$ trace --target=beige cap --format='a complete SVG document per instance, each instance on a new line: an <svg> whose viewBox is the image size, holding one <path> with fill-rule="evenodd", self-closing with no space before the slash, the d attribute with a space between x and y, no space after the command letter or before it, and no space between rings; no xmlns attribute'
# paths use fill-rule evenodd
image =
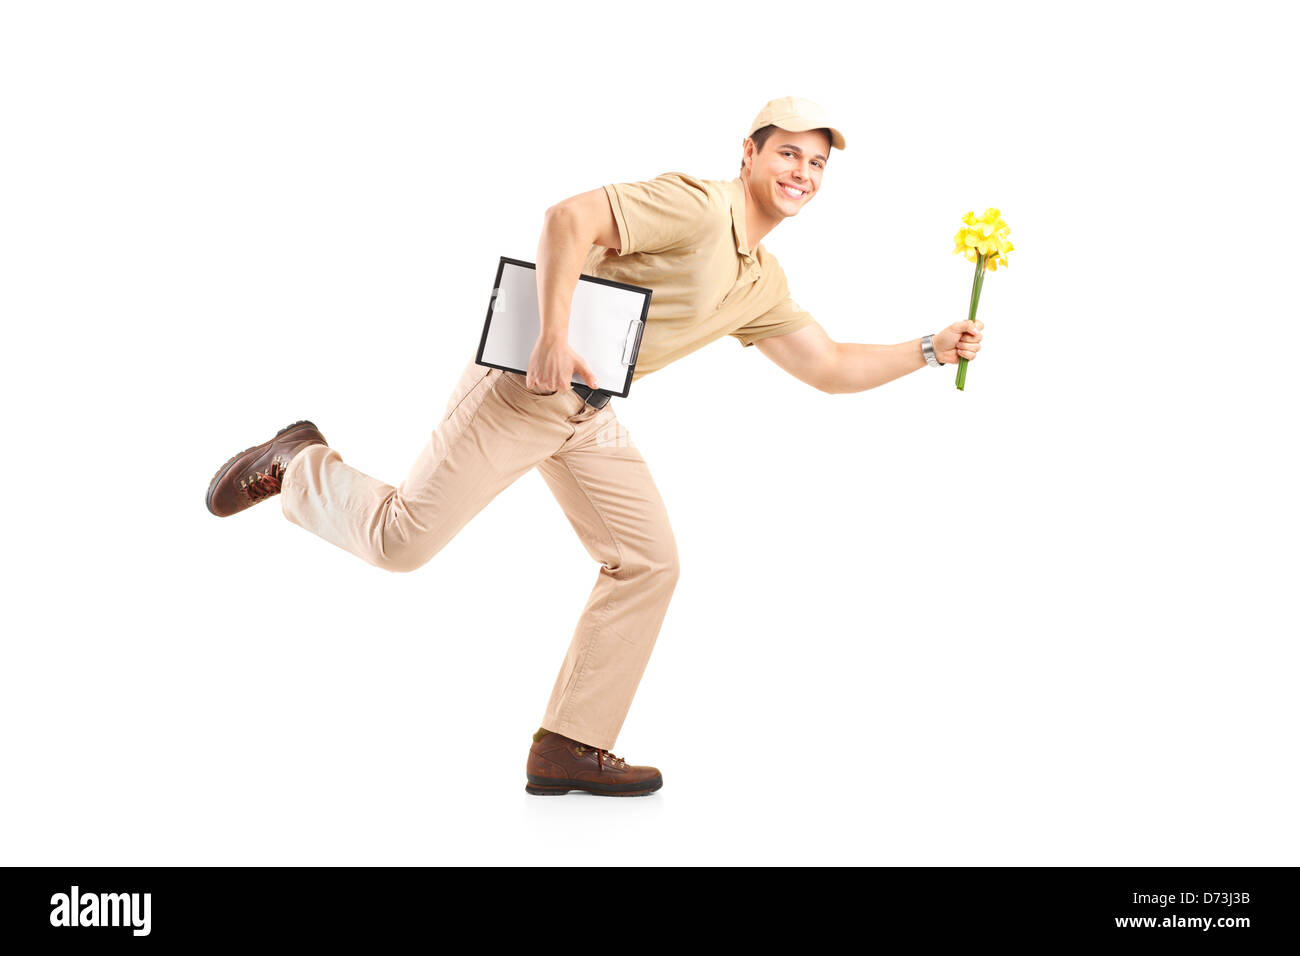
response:
<svg viewBox="0 0 1300 956"><path fill-rule="evenodd" d="M759 129L769 125L773 125L785 130L796 132L825 128L830 130L832 147L844 150L845 138L830 122L826 113L820 105L812 101L796 97L784 97L768 102L750 125L749 137Z"/></svg>

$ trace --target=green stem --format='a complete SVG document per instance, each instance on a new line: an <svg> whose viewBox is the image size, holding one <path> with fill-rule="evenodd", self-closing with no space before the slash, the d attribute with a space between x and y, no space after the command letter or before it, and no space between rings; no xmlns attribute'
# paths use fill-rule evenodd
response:
<svg viewBox="0 0 1300 956"><path fill-rule="evenodd" d="M976 267L972 289L968 320L973 322L976 315L985 269L985 254L979 254ZM964 357L959 359L956 381L956 389L964 390L968 360Z"/></svg>

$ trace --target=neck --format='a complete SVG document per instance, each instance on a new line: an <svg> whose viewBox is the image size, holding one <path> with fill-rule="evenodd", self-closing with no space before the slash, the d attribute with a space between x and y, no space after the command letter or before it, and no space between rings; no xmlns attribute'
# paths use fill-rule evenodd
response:
<svg viewBox="0 0 1300 956"><path fill-rule="evenodd" d="M755 200L750 190L749 176L742 176L741 180L745 190L746 210L746 238L751 251L757 248L762 239L774 229L784 217L774 217L764 212L763 208Z"/></svg>

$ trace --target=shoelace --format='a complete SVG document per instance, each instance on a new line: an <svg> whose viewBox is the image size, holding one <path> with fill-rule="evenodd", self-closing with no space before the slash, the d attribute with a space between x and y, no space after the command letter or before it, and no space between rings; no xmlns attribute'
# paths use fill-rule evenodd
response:
<svg viewBox="0 0 1300 956"><path fill-rule="evenodd" d="M611 766L617 768L626 767L626 763L623 758L614 755L607 750L588 747L580 743L576 749L580 755L587 750L591 750L596 754L598 762L598 766L603 773L605 766L605 761L609 761Z"/></svg>
<svg viewBox="0 0 1300 956"><path fill-rule="evenodd" d="M241 490L250 501L255 503L265 498L278 494L281 490L281 481L285 472L285 465L279 457L273 459L267 472L258 472L241 483Z"/></svg>

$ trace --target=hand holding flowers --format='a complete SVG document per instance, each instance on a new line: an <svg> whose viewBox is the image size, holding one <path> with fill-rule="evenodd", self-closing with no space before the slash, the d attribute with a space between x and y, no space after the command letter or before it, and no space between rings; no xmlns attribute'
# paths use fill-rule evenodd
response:
<svg viewBox="0 0 1300 956"><path fill-rule="evenodd" d="M998 209L990 207L977 219L971 211L963 217L963 228L956 233L954 254L963 254L970 261L976 263L976 268L967 323L954 324L932 338L938 360L945 363L959 358L956 388L964 390L967 365L978 350L979 331L984 324L975 320L985 270L996 271L999 265L1007 267L1006 253L1014 249L1008 238L1010 230ZM967 341L964 334L948 338L948 334L960 326L978 337ZM950 359L940 352L941 335L946 350L951 344Z"/></svg>
<svg viewBox="0 0 1300 956"><path fill-rule="evenodd" d="M932 344L936 359L945 364L957 364L959 359L968 360L975 358L975 353L979 351L984 323L980 321L963 320L953 324L932 335Z"/></svg>

